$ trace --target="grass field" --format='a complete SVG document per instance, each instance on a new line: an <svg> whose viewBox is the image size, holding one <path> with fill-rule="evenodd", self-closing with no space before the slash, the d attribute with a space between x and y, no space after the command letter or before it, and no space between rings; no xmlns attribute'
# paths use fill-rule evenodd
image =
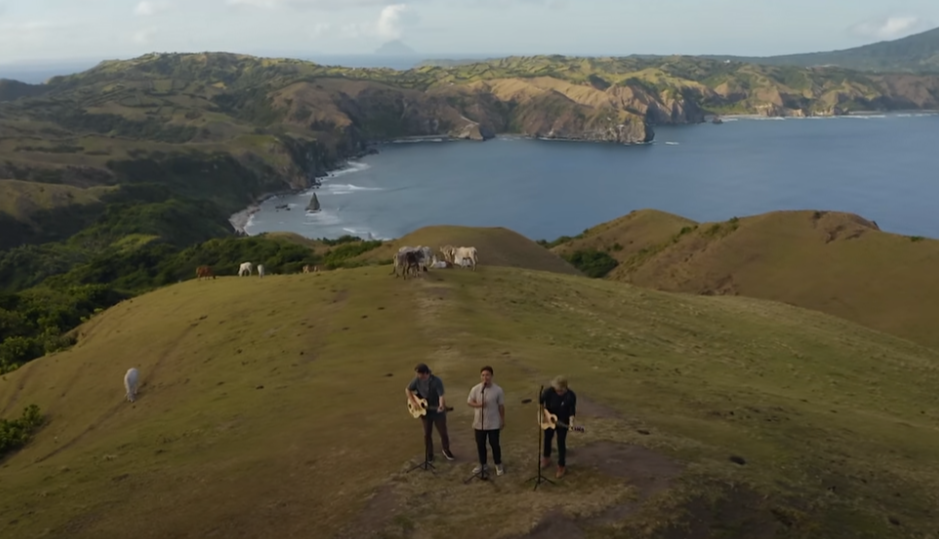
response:
<svg viewBox="0 0 939 539"><path fill-rule="evenodd" d="M875 224L856 215L837 212L796 211L773 212L715 223L697 223L662 212L635 212L634 214L595 228L585 236L552 248L559 254L590 248L606 250L621 263L606 278L662 290L699 294L738 295L774 300L824 312L933 347L939 347L939 335L935 330L935 320L939 319L939 281L934 277L939 263L939 240L899 235L881 231ZM618 243L623 250L611 248Z"/></svg>
<svg viewBox="0 0 939 539"><path fill-rule="evenodd" d="M33 402L49 415L48 423L27 447L0 464L0 537L140 538L189 537L335 538L710 537L936 537L939 496L939 352L826 315L753 298L677 295L565 274L483 265L477 270L440 270L406 282L389 277L385 266L312 274L183 282L119 304L79 328L80 341L72 350L36 360L0 380L0 415L11 418ZM588 432L570 434L569 475L533 492L536 408L521 402L558 373L567 373L580 401L579 421ZM421 360L445 380L453 411L449 420L456 462L437 461L437 473L405 471L422 458L420 423L406 414L402 391ZM507 475L464 485L473 465L471 411L462 403L486 363L506 392L507 424L502 438ZM130 365L141 369L142 385L137 403L124 402L121 378Z"/></svg>

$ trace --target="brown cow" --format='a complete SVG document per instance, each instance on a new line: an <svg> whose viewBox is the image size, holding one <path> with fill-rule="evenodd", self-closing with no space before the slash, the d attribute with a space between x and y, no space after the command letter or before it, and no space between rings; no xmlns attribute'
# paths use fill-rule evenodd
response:
<svg viewBox="0 0 939 539"><path fill-rule="evenodd" d="M200 280L204 278L208 279L210 276L213 280L216 278L212 270L209 266L200 266L196 269L197 279Z"/></svg>

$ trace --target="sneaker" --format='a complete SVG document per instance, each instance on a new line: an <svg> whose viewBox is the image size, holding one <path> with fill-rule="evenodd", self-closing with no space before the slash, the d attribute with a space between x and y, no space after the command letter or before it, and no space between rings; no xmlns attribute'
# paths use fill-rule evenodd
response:
<svg viewBox="0 0 939 539"><path fill-rule="evenodd" d="M548 457L542 457L541 460L541 467L543 468L547 468L551 463L551 459Z"/></svg>
<svg viewBox="0 0 939 539"><path fill-rule="evenodd" d="M496 465L497 476L502 476L504 473L504 469L502 464L497 464L499 465Z"/></svg>
<svg viewBox="0 0 939 539"><path fill-rule="evenodd" d="M446 459L451 461L455 460L455 457L450 450L444 449L443 448L442 453Z"/></svg>
<svg viewBox="0 0 939 539"><path fill-rule="evenodd" d="M563 466L558 466L556 474L556 478L560 479L564 476L566 472L566 468Z"/></svg>
<svg viewBox="0 0 939 539"><path fill-rule="evenodd" d="M472 473L476 474L482 472L484 469L488 471L488 465L477 465L477 466L473 468L473 472Z"/></svg>

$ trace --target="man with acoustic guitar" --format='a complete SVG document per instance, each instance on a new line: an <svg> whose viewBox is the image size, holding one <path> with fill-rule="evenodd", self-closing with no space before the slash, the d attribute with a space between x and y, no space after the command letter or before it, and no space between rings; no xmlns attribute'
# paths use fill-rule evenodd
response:
<svg viewBox="0 0 939 539"><path fill-rule="evenodd" d="M432 434L435 424L441 440L443 455L449 460L455 460L450 448L446 417L446 408L443 382L440 378L432 374L428 366L421 362L415 368L416 376L406 388L406 394L416 409L421 408L416 393L427 402L426 414L420 417L423 424L426 457L429 462L433 461L434 452Z"/></svg>
<svg viewBox="0 0 939 539"><path fill-rule="evenodd" d="M552 386L546 389L539 398L542 409L542 420L546 423L551 423L550 413L557 417L557 427L545 429L544 436L543 456L541 460L542 469L549 466L552 449L552 441L556 430L557 437L558 459L558 466L556 477L560 478L565 474L566 460L566 439L569 428L574 426L573 422L576 414L576 394L569 389L567 380L562 376L558 376L552 381Z"/></svg>

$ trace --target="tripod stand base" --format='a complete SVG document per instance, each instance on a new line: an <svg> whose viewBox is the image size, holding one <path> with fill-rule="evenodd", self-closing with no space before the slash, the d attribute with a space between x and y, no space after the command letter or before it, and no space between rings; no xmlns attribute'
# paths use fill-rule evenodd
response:
<svg viewBox="0 0 939 539"><path fill-rule="evenodd" d="M542 483L548 483L553 485L556 483L549 479L542 474L538 473L540 474L527 480L526 483L528 482L535 481L535 485L533 490L537 490L538 486Z"/></svg>
<svg viewBox="0 0 939 539"><path fill-rule="evenodd" d="M483 481L488 481L489 477L489 473L488 469L484 468L479 471L480 472L475 473L463 481L465 484L470 482L472 479L477 478Z"/></svg>
<svg viewBox="0 0 939 539"><path fill-rule="evenodd" d="M409 473L417 469L420 469L434 473L436 473L432 471L436 469L433 465L429 460L425 459L425 461L410 468L406 473Z"/></svg>

